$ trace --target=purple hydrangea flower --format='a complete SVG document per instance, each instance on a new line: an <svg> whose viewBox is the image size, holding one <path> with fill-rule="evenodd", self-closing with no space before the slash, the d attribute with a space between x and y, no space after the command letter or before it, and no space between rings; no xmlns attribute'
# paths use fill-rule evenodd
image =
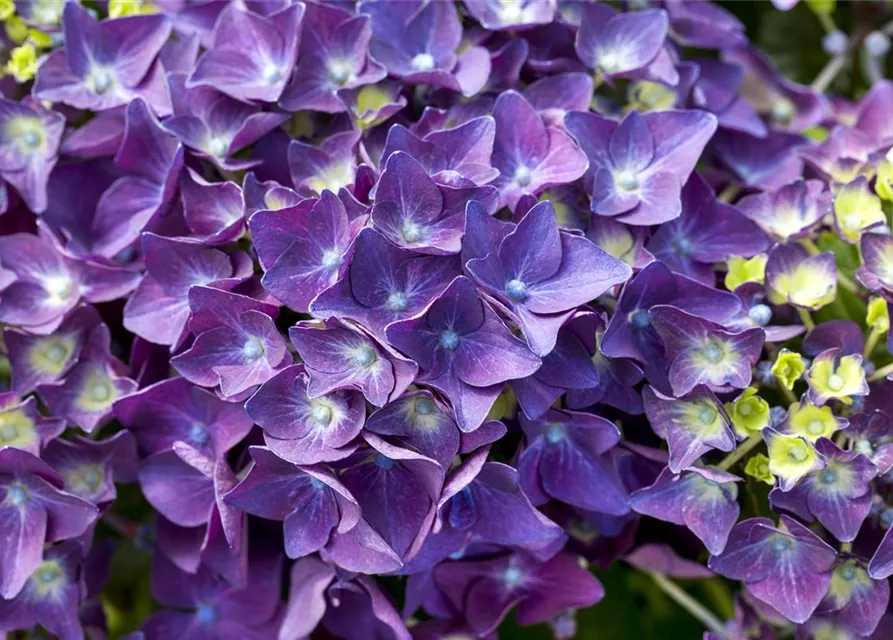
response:
<svg viewBox="0 0 893 640"><path fill-rule="evenodd" d="M56 439L48 445L43 457L63 479L65 491L102 507L110 505L117 497L116 482L121 483L133 482L136 478L137 458L136 442L130 433L124 429L105 440L99 441L77 436L71 440Z"/></svg>
<svg viewBox="0 0 893 640"><path fill-rule="evenodd" d="M307 197L320 196L325 189L337 194L341 189L353 185L357 169L356 150L361 134L357 131L346 131L327 137L318 148L293 139L289 144L287 154L289 171L292 183L300 195Z"/></svg>
<svg viewBox="0 0 893 640"><path fill-rule="evenodd" d="M831 195L822 181L800 179L775 190L748 195L735 204L743 214L758 224L765 232L770 234L781 242L801 238L831 211Z"/></svg>
<svg viewBox="0 0 893 640"><path fill-rule="evenodd" d="M817 617L831 617L839 627L860 636L869 636L874 633L886 611L890 597L890 589L888 580L876 580L871 577L862 563L855 559L850 559L835 567L829 592L816 611Z"/></svg>
<svg viewBox="0 0 893 640"><path fill-rule="evenodd" d="M0 393L0 447L12 447L26 451L39 458L42 449L65 430L65 422L62 418L45 417L40 414L36 398L32 396L22 401L15 392Z"/></svg>
<svg viewBox="0 0 893 640"><path fill-rule="evenodd" d="M477 20L484 28L491 31L512 30L518 30L552 22L556 11L556 4L555 0L536 1L532 0L520 0L516 2L507 3L499 0L463 0L463 4L473 18Z"/></svg>
<svg viewBox="0 0 893 640"><path fill-rule="evenodd" d="M184 221L189 230L206 244L213 245L222 245L236 240L244 233L246 208L245 199L241 189L233 182L206 182L192 170L187 168L186 172L181 175L180 190Z"/></svg>

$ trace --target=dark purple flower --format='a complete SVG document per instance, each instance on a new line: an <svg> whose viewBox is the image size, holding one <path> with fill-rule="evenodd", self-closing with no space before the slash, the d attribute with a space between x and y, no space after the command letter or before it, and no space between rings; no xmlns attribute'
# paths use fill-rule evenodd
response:
<svg viewBox="0 0 893 640"><path fill-rule="evenodd" d="M136 443L133 437L127 430L119 432L105 440L99 441L77 436L70 440L57 439L50 443L43 455L44 460L61 476L64 482L64 490L89 502L102 506L110 504L117 496L115 482L122 483L132 482L136 479L137 459Z"/></svg>
<svg viewBox="0 0 893 640"><path fill-rule="evenodd" d="M515 338L489 305L479 297L470 281L460 276L418 317L391 324L386 331L389 342L418 362L420 369L419 381L437 388L450 398L460 429L470 432L480 425L501 391L504 382L531 374L540 366L541 360L529 350L525 343Z"/></svg>
<svg viewBox="0 0 893 640"><path fill-rule="evenodd" d="M33 396L21 401L15 392L0 393L0 448L7 447L12 447L26 451L35 456L40 456L40 452L52 440L59 436L65 428L65 421L60 418L42 416L39 411L36 397Z"/></svg>
<svg viewBox="0 0 893 640"><path fill-rule="evenodd" d="M780 132L770 132L766 137L756 137L746 133L728 130L718 131L713 141L713 146L719 161L745 186L759 189L774 190L801 178L804 164L798 153L803 141L802 136Z"/></svg>
<svg viewBox="0 0 893 640"><path fill-rule="evenodd" d="M605 455L619 440L620 435L616 426L604 418L590 414L567 411L551 410L538 420L529 420L521 416L520 421L525 434L526 445L518 461L518 468L524 490L534 505L543 504L552 498L585 510L621 516L629 511L626 492L610 455Z"/></svg>
<svg viewBox="0 0 893 640"><path fill-rule="evenodd" d="M223 396L235 396L269 380L283 364L291 359L287 351L285 342L271 318L277 312L272 305L238 294L202 286L192 286L187 293L192 316L187 327L197 336L190 349L171 359L171 363L185 378L200 386L215 387L219 384Z"/></svg>
<svg viewBox="0 0 893 640"><path fill-rule="evenodd" d="M313 197L321 195L325 189L337 194L341 189L353 185L357 169L356 150L361 134L357 131L345 131L328 136L318 147L303 143L297 140L291 140L288 147L288 166L292 182L298 193L306 197Z"/></svg>
<svg viewBox="0 0 893 640"><path fill-rule="evenodd" d="M744 581L747 592L759 601L770 605L789 620L800 624L809 619L825 595L831 582L832 567L837 556L836 552L811 531L788 516L782 515L777 529L769 518L752 518L739 523L733 528L723 553L710 558L708 566L719 574L731 579Z"/></svg>
<svg viewBox="0 0 893 640"><path fill-rule="evenodd" d="M369 52L374 59L384 65L391 75L409 83L440 87L469 96L476 94L484 85L490 73L490 55L484 47L472 46L457 55L462 39L462 26L455 6L451 3L425 3L418 1L391 1L361 2L357 8L358 13L370 16L373 34Z"/></svg>
<svg viewBox="0 0 893 640"><path fill-rule="evenodd" d="M890 597L890 587L887 579L879 580L872 579L863 564L852 558L835 567L829 590L816 612L817 616L830 617L835 620L838 626L860 636L870 636L874 633L887 609Z"/></svg>
<svg viewBox="0 0 893 640"><path fill-rule="evenodd" d="M463 0L463 4L473 18L477 20L485 29L493 31L508 30L513 31L549 23L554 19L556 11L556 0L519 0L515 2L503 2L499 0Z"/></svg>
<svg viewBox="0 0 893 640"><path fill-rule="evenodd" d="M184 221L191 232L206 244L213 245L222 245L236 240L244 233L246 207L245 200L241 189L233 182L207 182L188 167L186 172L181 175L180 190Z"/></svg>
<svg viewBox="0 0 893 640"><path fill-rule="evenodd" d="M50 173L55 165L65 122L63 116L45 108L35 99L26 96L20 103L0 97L0 177L15 188L33 212L41 213L47 208L47 186Z"/></svg>
<svg viewBox="0 0 893 640"><path fill-rule="evenodd" d="M534 107L519 93L511 91L501 93L493 109L493 116L496 122L496 132L491 164L501 173L491 184L500 190L502 204L514 210L523 194L538 195L547 188L574 182L587 171L587 158L574 141L563 129L545 124Z"/></svg>
<svg viewBox="0 0 893 640"><path fill-rule="evenodd" d="M62 102L78 109L100 111L128 104L139 96L144 97L159 115L164 116L170 114L170 98L165 85L163 67L155 59L171 32L171 24L162 15L148 15L98 21L78 2L66 2L63 15L63 25L65 46L52 52L39 67L33 90L35 98L52 102Z"/></svg>
<svg viewBox="0 0 893 640"><path fill-rule="evenodd" d="M706 1L686 0L670 0L665 6L670 22L672 38L684 46L708 49L725 49L743 46L748 42L744 31L744 25L728 10L718 5Z"/></svg>
<svg viewBox="0 0 893 640"><path fill-rule="evenodd" d="M831 193L820 180L798 180L770 192L762 192L746 196L736 203L736 207L746 216L755 222L765 231L783 243L791 239L800 239L822 219L831 212Z"/></svg>
<svg viewBox="0 0 893 640"><path fill-rule="evenodd" d="M686 527L700 539L712 555L720 554L724 550L729 534L736 522L740 511L737 501L738 489L736 483L742 479L728 473L707 468L690 467L677 476L670 468L665 469L652 485L634 492L629 497L630 506L638 513Z"/></svg>
<svg viewBox="0 0 893 640"><path fill-rule="evenodd" d="M3 496L0 506L0 530L5 541L0 557L0 598L11 599L27 588L28 579L40 566L45 543L75 538L83 534L96 519L99 511L92 503L60 490L63 482L59 475L46 463L27 452L9 447L0 449L0 492Z"/></svg>
<svg viewBox="0 0 893 640"><path fill-rule="evenodd" d="M683 77L677 89L677 95L684 96L687 88L691 88L690 100L693 105L716 114L720 128L746 133L756 137L765 137L768 131L767 126L752 107L739 93L741 84L744 79L744 71L740 66L711 59L699 59L695 62L686 62L679 65ZM707 5L707 2L674 2L675 7L685 4L698 4Z"/></svg>
<svg viewBox="0 0 893 640"><path fill-rule="evenodd" d="M215 24L210 45L199 61L186 82L187 89L202 86L212 87L238 100L245 101L274 102L278 100L291 76L297 56L305 7L301 2L287 6L269 15L262 15L235 5L227 5Z"/></svg>
<svg viewBox="0 0 893 640"><path fill-rule="evenodd" d="M356 88L375 83L385 78L387 74L384 68L367 54L372 33L369 17L357 16L339 7L311 3L306 5L297 64L294 75L279 100L279 105L289 111L309 110L336 113L344 112L346 107L337 95L337 90Z"/></svg>
<svg viewBox="0 0 893 640"><path fill-rule="evenodd" d="M253 423L241 404L225 402L206 389L195 386L183 378L174 378L159 382L117 401L114 406L115 417L124 425L132 431L144 453L151 454L170 450L174 443L183 442L212 458L221 458L247 435Z"/></svg>
<svg viewBox="0 0 893 640"><path fill-rule="evenodd" d="M585 180L592 195L592 210L595 214L614 217L623 222L636 225L650 225L672 220L681 214L681 192L705 146L717 128L716 116L700 111L668 110L640 115L634 111L626 115L620 123L590 112L573 112L566 115L565 122L568 130L577 140L589 159L590 166Z"/></svg>
<svg viewBox="0 0 893 640"><path fill-rule="evenodd" d="M893 236L882 233L866 232L860 237L860 252L863 262L856 273L857 278L867 287L876 291L893 292Z"/></svg>
<svg viewBox="0 0 893 640"><path fill-rule="evenodd" d="M568 317L568 312L598 297L614 286L625 282L632 273L628 266L607 254L582 236L559 232L552 204L544 201L532 209L486 258L468 261L466 268L485 291L509 307L522 329L533 351L541 355L547 354L554 348L559 328Z"/></svg>
<svg viewBox="0 0 893 640"><path fill-rule="evenodd" d="M264 431L265 440L270 449L279 456L295 464L313 464L343 459L355 450L354 440L361 431L365 417L365 402L360 392L343 390L312 398L308 394L309 377L301 364L284 368L262 385L246 404L246 411Z"/></svg>

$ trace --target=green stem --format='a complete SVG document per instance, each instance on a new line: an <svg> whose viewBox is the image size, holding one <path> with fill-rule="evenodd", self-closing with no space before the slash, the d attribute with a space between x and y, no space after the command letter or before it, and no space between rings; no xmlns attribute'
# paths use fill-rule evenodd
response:
<svg viewBox="0 0 893 640"><path fill-rule="evenodd" d="M893 363L892 363L878 369L868 377L868 381L871 382L879 380L884 379L890 374L893 373Z"/></svg>
<svg viewBox="0 0 893 640"><path fill-rule="evenodd" d="M710 611L665 575L658 573L649 573L651 577L660 589L668 596L707 627L711 631L723 639L728 639L728 633L721 621Z"/></svg>
<svg viewBox="0 0 893 640"><path fill-rule="evenodd" d="M812 330L815 326L815 324L810 315L808 311L797 306L797 310L802 322L808 330Z"/></svg>
<svg viewBox="0 0 893 640"><path fill-rule="evenodd" d="M791 389L789 389L785 386L779 382L778 388L789 404L796 404L800 401L798 399Z"/></svg>
<svg viewBox="0 0 893 640"><path fill-rule="evenodd" d="M799 241L799 244L805 248L810 255L817 255L821 252L813 240L809 238L804 238Z"/></svg>
<svg viewBox="0 0 893 640"><path fill-rule="evenodd" d="M741 186L733 183L731 183L722 190L718 196L718 200L725 203L729 203L739 194L741 190Z"/></svg>
<svg viewBox="0 0 893 640"><path fill-rule="evenodd" d="M760 432L751 436L740 444L714 467L721 471L726 471L736 464L762 441L762 436Z"/></svg>
<svg viewBox="0 0 893 640"><path fill-rule="evenodd" d="M828 33L830 33L836 30L836 26L833 19L830 14L822 13L818 13L817 16L824 30Z"/></svg>
<svg viewBox="0 0 893 640"><path fill-rule="evenodd" d="M863 357L865 360L869 360L880 338L884 332L872 329L866 341L863 351Z"/></svg>

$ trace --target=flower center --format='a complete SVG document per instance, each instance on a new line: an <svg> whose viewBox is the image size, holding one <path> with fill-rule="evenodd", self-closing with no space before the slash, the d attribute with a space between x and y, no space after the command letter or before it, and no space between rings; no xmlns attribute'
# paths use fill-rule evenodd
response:
<svg viewBox="0 0 893 640"><path fill-rule="evenodd" d="M742 416L749 416L752 412L752 407L747 403L745 402L738 405L737 410L738 414Z"/></svg>
<svg viewBox="0 0 893 640"><path fill-rule="evenodd" d="M419 224L411 221L407 221L402 226L400 230L400 234L404 241L411 244L420 241L423 235L422 228Z"/></svg>
<svg viewBox="0 0 893 640"><path fill-rule="evenodd" d="M440 334L439 340L439 344L443 349L450 350L456 349L459 343L459 336L455 331L447 329Z"/></svg>
<svg viewBox="0 0 893 640"><path fill-rule="evenodd" d="M90 392L90 396L93 401L99 403L107 402L111 399L112 395L111 387L108 381L96 381L91 387Z"/></svg>
<svg viewBox="0 0 893 640"><path fill-rule="evenodd" d="M22 142L26 149L33 151L39 147L41 140L39 132L33 129L26 129L21 136Z"/></svg>
<svg viewBox="0 0 893 640"><path fill-rule="evenodd" d="M262 73L262 79L268 84L274 84L282 80L283 73L280 67L273 63L269 63L264 69Z"/></svg>
<svg viewBox="0 0 893 640"><path fill-rule="evenodd" d="M774 121L785 124L789 123L793 117L795 112L794 105L789 100L783 99L779 99L774 102L771 108L771 116Z"/></svg>
<svg viewBox="0 0 893 640"><path fill-rule="evenodd" d="M817 419L816 419L809 422L807 426L807 430L809 434L814 435L818 435L824 432L825 428L823 422Z"/></svg>
<svg viewBox="0 0 893 640"><path fill-rule="evenodd" d="M405 293L401 292L393 292L388 297L385 305L388 310L395 312L401 312L407 309L408 305L408 299Z"/></svg>
<svg viewBox="0 0 893 640"><path fill-rule="evenodd" d="M6 442L10 442L18 438L19 432L17 426L12 424L8 424L0 428L0 441Z"/></svg>
<svg viewBox="0 0 893 640"><path fill-rule="evenodd" d="M532 173L530 169L524 166L520 166L515 170L514 177L514 182L521 186L527 186L531 183L532 179Z"/></svg>
<svg viewBox="0 0 893 640"><path fill-rule="evenodd" d="M201 446L207 443L210 438L210 434L208 430L204 425L199 424L195 424L191 426L188 436L188 440L195 445Z"/></svg>
<svg viewBox="0 0 893 640"><path fill-rule="evenodd" d="M856 573L855 568L851 565L847 565L841 568L840 574L843 579L849 581L855 578Z"/></svg>
<svg viewBox="0 0 893 640"><path fill-rule="evenodd" d="M564 439L566 431L564 425L552 423L554 424L548 424L545 430L545 434L546 440L550 443L555 444L560 442Z"/></svg>
<svg viewBox="0 0 893 640"><path fill-rule="evenodd" d="M523 580L523 572L520 567L510 566L505 569L503 573L503 580L505 585L510 588L514 588L520 585Z"/></svg>
<svg viewBox="0 0 893 640"><path fill-rule="evenodd" d="M62 304L72 297L74 290L74 282L70 277L62 275L57 276L51 276L43 280L42 285L51 304Z"/></svg>
<svg viewBox="0 0 893 640"><path fill-rule="evenodd" d="M196 616L201 623L206 624L213 623L217 618L217 612L216 607L210 604L201 604L196 611Z"/></svg>
<svg viewBox="0 0 893 640"><path fill-rule="evenodd" d="M327 64L326 68L329 79L335 84L341 86L345 85L351 77L351 68L348 62L341 60L330 60Z"/></svg>
<svg viewBox="0 0 893 640"><path fill-rule="evenodd" d="M650 325L650 321L648 313L646 310L637 310L630 315L630 324L636 329L644 329Z"/></svg>
<svg viewBox="0 0 893 640"><path fill-rule="evenodd" d="M395 464L393 460L381 454L377 454L375 458L375 462L376 466L383 470L388 470L392 468Z"/></svg>
<svg viewBox="0 0 893 640"><path fill-rule="evenodd" d="M623 191L634 191L639 188L639 182L637 176L630 172L625 171L616 176L616 183Z"/></svg>
<svg viewBox="0 0 893 640"><path fill-rule="evenodd" d="M829 376L827 383L829 388L834 392L838 392L842 390L844 386L844 382L843 378L839 375L835 373Z"/></svg>
<svg viewBox="0 0 893 640"><path fill-rule="evenodd" d="M434 412L435 408L433 403L430 399L426 398L419 398L415 403L415 412L420 415L430 415Z"/></svg>
<svg viewBox="0 0 893 640"><path fill-rule="evenodd" d="M48 359L57 364L62 363L66 359L67 355L65 348L58 344L53 344L46 349L45 354Z"/></svg>
<svg viewBox="0 0 893 640"><path fill-rule="evenodd" d="M676 254L682 256L687 256L690 254L692 245L691 241L687 238L683 237L675 238L672 243L674 247Z"/></svg>
<svg viewBox="0 0 893 640"><path fill-rule="evenodd" d="M432 70L435 66L435 61L433 56L428 53L419 53L412 59L411 64L412 69L417 72L423 72Z"/></svg>
<svg viewBox="0 0 893 640"><path fill-rule="evenodd" d="M21 506L28 502L29 496L28 492L23 486L17 485L12 485L7 488L6 495L6 501L13 506Z"/></svg>
<svg viewBox="0 0 893 640"><path fill-rule="evenodd" d="M242 352L246 359L251 361L259 359L263 355L265 350L262 342L257 338L253 337L246 341L243 347Z"/></svg>
<svg viewBox="0 0 893 640"><path fill-rule="evenodd" d="M514 301L521 302L528 298L528 289L526 284L520 280L516 279L511 279L506 286L506 294Z"/></svg>
<svg viewBox="0 0 893 640"><path fill-rule="evenodd" d="M830 468L825 468L820 474L820 479L823 484L832 484L837 481L838 475L835 470Z"/></svg>
<svg viewBox="0 0 893 640"><path fill-rule="evenodd" d="M97 94L103 94L109 90L114 82L110 72L108 70L101 68L96 68L91 71L88 80L88 84L92 85L93 91Z"/></svg>
<svg viewBox="0 0 893 640"><path fill-rule="evenodd" d="M757 304L750 308L747 314L754 323L760 326L766 326L770 321L772 317L772 311L769 306L762 304Z"/></svg>
<svg viewBox="0 0 893 640"><path fill-rule="evenodd" d="M342 254L334 249L324 251L321 261L322 267L327 270L333 270L340 266L343 260Z"/></svg>
<svg viewBox="0 0 893 640"><path fill-rule="evenodd" d="M227 154L229 143L224 139L220 137L213 137L208 145L208 149L211 154L216 157L221 158Z"/></svg>
<svg viewBox="0 0 893 640"><path fill-rule="evenodd" d="M704 356L707 361L713 364L717 364L722 360L724 355L723 350L719 345L715 344L710 344L704 351Z"/></svg>
<svg viewBox="0 0 893 640"><path fill-rule="evenodd" d="M58 580L62 575L61 569L56 565L52 563L48 563L37 570L35 576L38 581L46 585L51 584Z"/></svg>
<svg viewBox="0 0 893 640"><path fill-rule="evenodd" d="M333 415L332 409L328 405L320 403L315 403L312 410L312 414L313 418L318 424L326 426L331 423Z"/></svg>
<svg viewBox="0 0 893 640"><path fill-rule="evenodd" d="M365 345L356 350L353 356L353 361L356 366L365 368L373 364L377 359L375 351L367 345Z"/></svg>
<svg viewBox="0 0 893 640"><path fill-rule="evenodd" d="M774 539L772 543L772 547L774 551L778 552L782 552L787 550L792 547L792 543L787 537L783 537L779 536Z"/></svg>
<svg viewBox="0 0 893 640"><path fill-rule="evenodd" d="M788 457L795 462L802 462L806 460L808 456L808 448L803 442L797 442L792 444L788 452Z"/></svg>
<svg viewBox="0 0 893 640"><path fill-rule="evenodd" d="M700 410L698 416L701 423L705 425L709 425L714 422L718 413L714 407L710 406L703 406Z"/></svg>

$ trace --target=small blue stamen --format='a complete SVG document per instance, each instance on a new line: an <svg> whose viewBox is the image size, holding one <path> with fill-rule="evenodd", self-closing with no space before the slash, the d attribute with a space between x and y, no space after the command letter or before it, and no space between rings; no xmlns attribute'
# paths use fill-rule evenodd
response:
<svg viewBox="0 0 893 640"><path fill-rule="evenodd" d="M630 322L633 328L640 330L646 328L650 325L650 318L647 310L637 310L630 315Z"/></svg>
<svg viewBox="0 0 893 640"><path fill-rule="evenodd" d="M521 302L528 298L528 289L526 284L520 280L516 279L511 279L506 286L506 292L509 298L517 302Z"/></svg>
<svg viewBox="0 0 893 640"><path fill-rule="evenodd" d="M455 331L448 329L440 333L439 342L440 347L446 350L453 350L457 348L459 343L459 336Z"/></svg>

